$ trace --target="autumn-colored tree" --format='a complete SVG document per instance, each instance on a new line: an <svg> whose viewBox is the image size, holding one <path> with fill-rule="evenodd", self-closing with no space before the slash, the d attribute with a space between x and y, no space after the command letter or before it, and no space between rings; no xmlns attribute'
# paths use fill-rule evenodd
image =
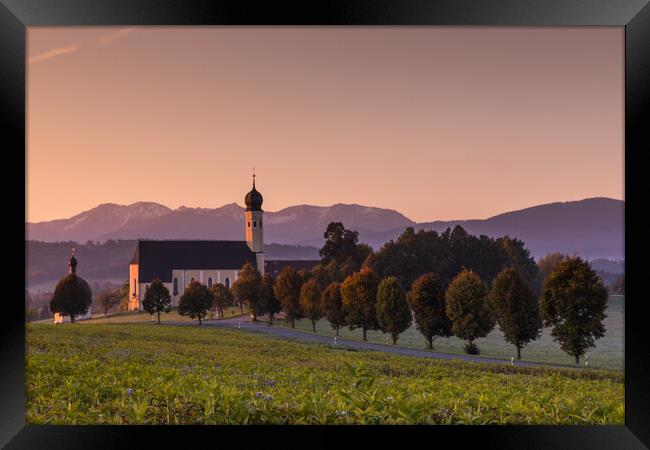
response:
<svg viewBox="0 0 650 450"><path fill-rule="evenodd" d="M559 262L563 260L567 255L557 252L547 254L541 258L537 263L538 269L538 282L540 286L542 286L549 274L553 272Z"/></svg>
<svg viewBox="0 0 650 450"><path fill-rule="evenodd" d="M470 270L463 270L453 279L448 288L445 296L447 304L446 308L447 316L453 321L451 330L455 336L468 341L464 351L470 354L478 354L478 349L474 343L477 338L484 337L494 328L496 322L492 315L487 302L488 289L480 277Z"/></svg>
<svg viewBox="0 0 650 450"><path fill-rule="evenodd" d="M344 308L340 291L340 283L333 282L324 290L321 296L321 311L330 324L332 328L336 330L336 336L339 336L339 331L341 327L347 324L346 319L346 312Z"/></svg>
<svg viewBox="0 0 650 450"><path fill-rule="evenodd" d="M377 302L376 306L378 323L381 330L390 334L392 338L393 344L396 344L399 334L409 328L412 322L412 318L411 311L408 304L405 291L396 277L387 277L380 281L377 292Z"/></svg>
<svg viewBox="0 0 650 450"><path fill-rule="evenodd" d="M224 317L224 309L234 305L234 297L232 293L224 284L220 283L214 283L209 289L209 290L213 297L213 308L216 308L219 313L219 316L222 320Z"/></svg>
<svg viewBox="0 0 650 450"><path fill-rule="evenodd" d="M315 334L316 331L316 322L322 317L322 313L320 309L320 303L321 293L317 281L313 278L303 284L301 288L300 299L300 304L304 317L310 319L312 325L312 329Z"/></svg>
<svg viewBox="0 0 650 450"><path fill-rule="evenodd" d="M238 274L237 280L232 284L232 292L241 304L248 304L249 310L252 314L252 320L257 322L257 316L265 314L265 305L262 305L260 293L262 277L260 273L251 263L246 262Z"/></svg>
<svg viewBox="0 0 650 450"><path fill-rule="evenodd" d="M192 281L184 291L180 298L179 302L178 311L180 315L188 316L193 319L197 318L200 326L202 323L202 318L206 316L208 310L212 307L213 298L208 288L197 281Z"/></svg>
<svg viewBox="0 0 650 450"><path fill-rule="evenodd" d="M92 302L92 292L87 282L82 278L73 273L71 273L59 281L56 286L52 297L50 301L50 311L54 313L58 313L64 316L70 316L71 323L75 323L75 317L86 314Z"/></svg>
<svg viewBox="0 0 650 450"><path fill-rule="evenodd" d="M262 279L260 294L262 302L266 307L266 311L269 315L269 323L273 325L274 315L278 313L283 309L279 300L276 296L273 287L275 281L273 277L270 273L266 273Z"/></svg>
<svg viewBox="0 0 650 450"><path fill-rule="evenodd" d="M120 304L122 300L122 295L121 289L103 291L98 295L96 300L98 304L102 307L105 316L107 316L108 311L115 306Z"/></svg>
<svg viewBox="0 0 650 450"><path fill-rule="evenodd" d="M415 280L412 285L407 297L410 306L413 311L416 327L425 338L427 342L427 349L433 349L433 342L436 337L448 337L452 335L451 329L452 323L447 315L444 285L442 280L437 273L427 273Z"/></svg>
<svg viewBox="0 0 650 450"><path fill-rule="evenodd" d="M363 340L367 342L367 330L374 330L378 329L376 309L377 291L379 280L376 274L370 270L364 270L359 272L354 273L345 279L340 288L343 305L347 313L346 320L351 330L358 328L362 328L363 332Z"/></svg>
<svg viewBox="0 0 650 450"><path fill-rule="evenodd" d="M303 281L298 272L290 266L286 266L278 276L274 283L274 293L280 302L288 320L290 321L292 328L295 328L295 319L299 319L303 316L300 306L300 294Z"/></svg>
<svg viewBox="0 0 650 450"><path fill-rule="evenodd" d="M551 334L565 352L575 357L575 363L579 365L579 359L589 347L595 347L595 340L604 336L605 330L603 323L607 304L608 292L597 273L591 269L590 265L578 257L567 257L558 263L544 283L542 297L540 304L540 313L545 325L552 327Z"/></svg>
<svg viewBox="0 0 650 450"><path fill-rule="evenodd" d="M169 291L159 279L154 279L146 288L142 304L144 310L150 314L157 313L157 318L159 324L160 322L160 312L164 311L168 312L171 305L171 296Z"/></svg>
<svg viewBox="0 0 650 450"><path fill-rule="evenodd" d="M497 275L493 282L488 297L488 303L504 336L505 340L515 346L517 350L517 359L521 359L521 348L540 336L542 325L539 313L538 301L532 290L518 270L514 268L506 268Z"/></svg>

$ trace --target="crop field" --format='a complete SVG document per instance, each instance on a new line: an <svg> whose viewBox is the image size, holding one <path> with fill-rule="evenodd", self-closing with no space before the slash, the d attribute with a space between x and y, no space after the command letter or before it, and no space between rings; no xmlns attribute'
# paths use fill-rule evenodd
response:
<svg viewBox="0 0 650 450"><path fill-rule="evenodd" d="M26 400L27 422L31 424L237 424L258 423L281 424L624 424L624 393L623 374L619 371L514 366L424 359L377 352L352 351L323 345L301 343L236 330L199 327L160 326L146 323L27 324Z"/></svg>
<svg viewBox="0 0 650 450"><path fill-rule="evenodd" d="M607 317L604 322L606 332L604 337L596 341L596 347L589 350L588 367L623 370L624 366L624 296L610 296L606 313ZM522 360L563 365L574 365L574 359L562 351L558 343L554 341L549 329L545 328L539 338L526 346L522 351ZM476 343L481 351L480 356L509 360L511 356L516 356L516 350L514 346L504 341L502 333L496 328L487 337L478 339ZM465 354L463 348L464 342L456 337L438 338L434 341L434 351L455 354ZM426 343L419 331L413 326L400 335L397 345L410 348L425 349ZM386 344L392 344L388 335L377 331L368 331L367 336L370 342ZM361 340L363 332L359 329L353 330L345 327L339 331L341 338ZM334 336L335 332L326 320L322 319L316 325L317 334L329 336ZM312 325L310 320L297 320L295 324L297 329L312 333ZM274 325L286 327L286 322L279 321ZM585 359L581 358L581 364L585 365Z"/></svg>

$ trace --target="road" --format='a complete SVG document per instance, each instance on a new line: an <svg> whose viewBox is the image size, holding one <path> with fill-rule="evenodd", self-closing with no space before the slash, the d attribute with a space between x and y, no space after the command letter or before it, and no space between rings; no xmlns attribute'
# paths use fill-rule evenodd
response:
<svg viewBox="0 0 650 450"><path fill-rule="evenodd" d="M335 342L333 338L295 329L271 326L264 322L253 322L246 316L231 319L204 321L201 326L236 329L288 339L291 339L307 343L314 343L361 350L379 351L396 354L419 357L450 360L461 360L469 362L504 364L510 365L511 361L505 360L467 355L440 353L428 350L423 350L339 338ZM539 366L572 367L534 362L518 361L512 363L516 366ZM177 326L198 326L197 322L182 322L170 321L162 324Z"/></svg>

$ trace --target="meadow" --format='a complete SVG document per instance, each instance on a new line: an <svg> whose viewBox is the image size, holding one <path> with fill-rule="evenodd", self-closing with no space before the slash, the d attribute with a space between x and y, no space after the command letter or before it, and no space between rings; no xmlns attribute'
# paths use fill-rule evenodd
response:
<svg viewBox="0 0 650 450"><path fill-rule="evenodd" d="M624 296L618 295L609 297L604 324L606 332L604 337L596 341L596 347L589 350L588 366L609 369L624 370ZM526 346L522 351L522 360L527 361L563 365L574 365L573 357L568 355L561 350L559 344L553 340L549 328L544 328L540 337ZM497 326L487 337L478 339L476 343L482 352L479 356L508 360L512 357L516 357L516 350L514 346L505 342L503 335ZM465 354L463 347L465 342L453 336L448 338L437 338L434 342L434 351L453 354ZM425 349L426 343L421 334L413 325L400 335L397 345L410 348ZM367 336L369 342L393 345L388 335L378 331L368 331ZM335 337L335 332L324 318L317 322L316 327L317 334ZM358 329L354 330L345 327L338 332L342 338L358 340L362 340L362 331ZM312 325L310 320L303 319L295 322L296 329L312 333ZM288 326L286 322L278 321L275 326ZM581 365L585 364L585 359L581 357Z"/></svg>
<svg viewBox="0 0 650 450"><path fill-rule="evenodd" d="M27 424L459 424L624 424L624 386L622 372L587 368L573 369L530 367L424 359L377 352L354 351L322 345L303 343L249 333L242 330L201 327L161 326L149 323L85 323L72 324L28 324L26 370Z"/></svg>

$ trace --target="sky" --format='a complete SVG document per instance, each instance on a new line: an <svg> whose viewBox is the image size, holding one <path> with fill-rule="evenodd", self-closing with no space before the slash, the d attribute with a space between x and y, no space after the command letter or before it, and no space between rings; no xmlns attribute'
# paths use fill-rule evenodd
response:
<svg viewBox="0 0 650 450"><path fill-rule="evenodd" d="M539 204L595 197L624 198L624 32L622 27L545 28L481 27L148 27L130 28L110 27L29 27L27 34L27 82L26 221L35 222L69 217L103 203L131 204L137 201L154 201L176 209L180 206L213 208L234 202L240 204L250 188L253 169L268 212L299 204L326 206L343 202L398 210L414 221L478 219Z"/></svg>

